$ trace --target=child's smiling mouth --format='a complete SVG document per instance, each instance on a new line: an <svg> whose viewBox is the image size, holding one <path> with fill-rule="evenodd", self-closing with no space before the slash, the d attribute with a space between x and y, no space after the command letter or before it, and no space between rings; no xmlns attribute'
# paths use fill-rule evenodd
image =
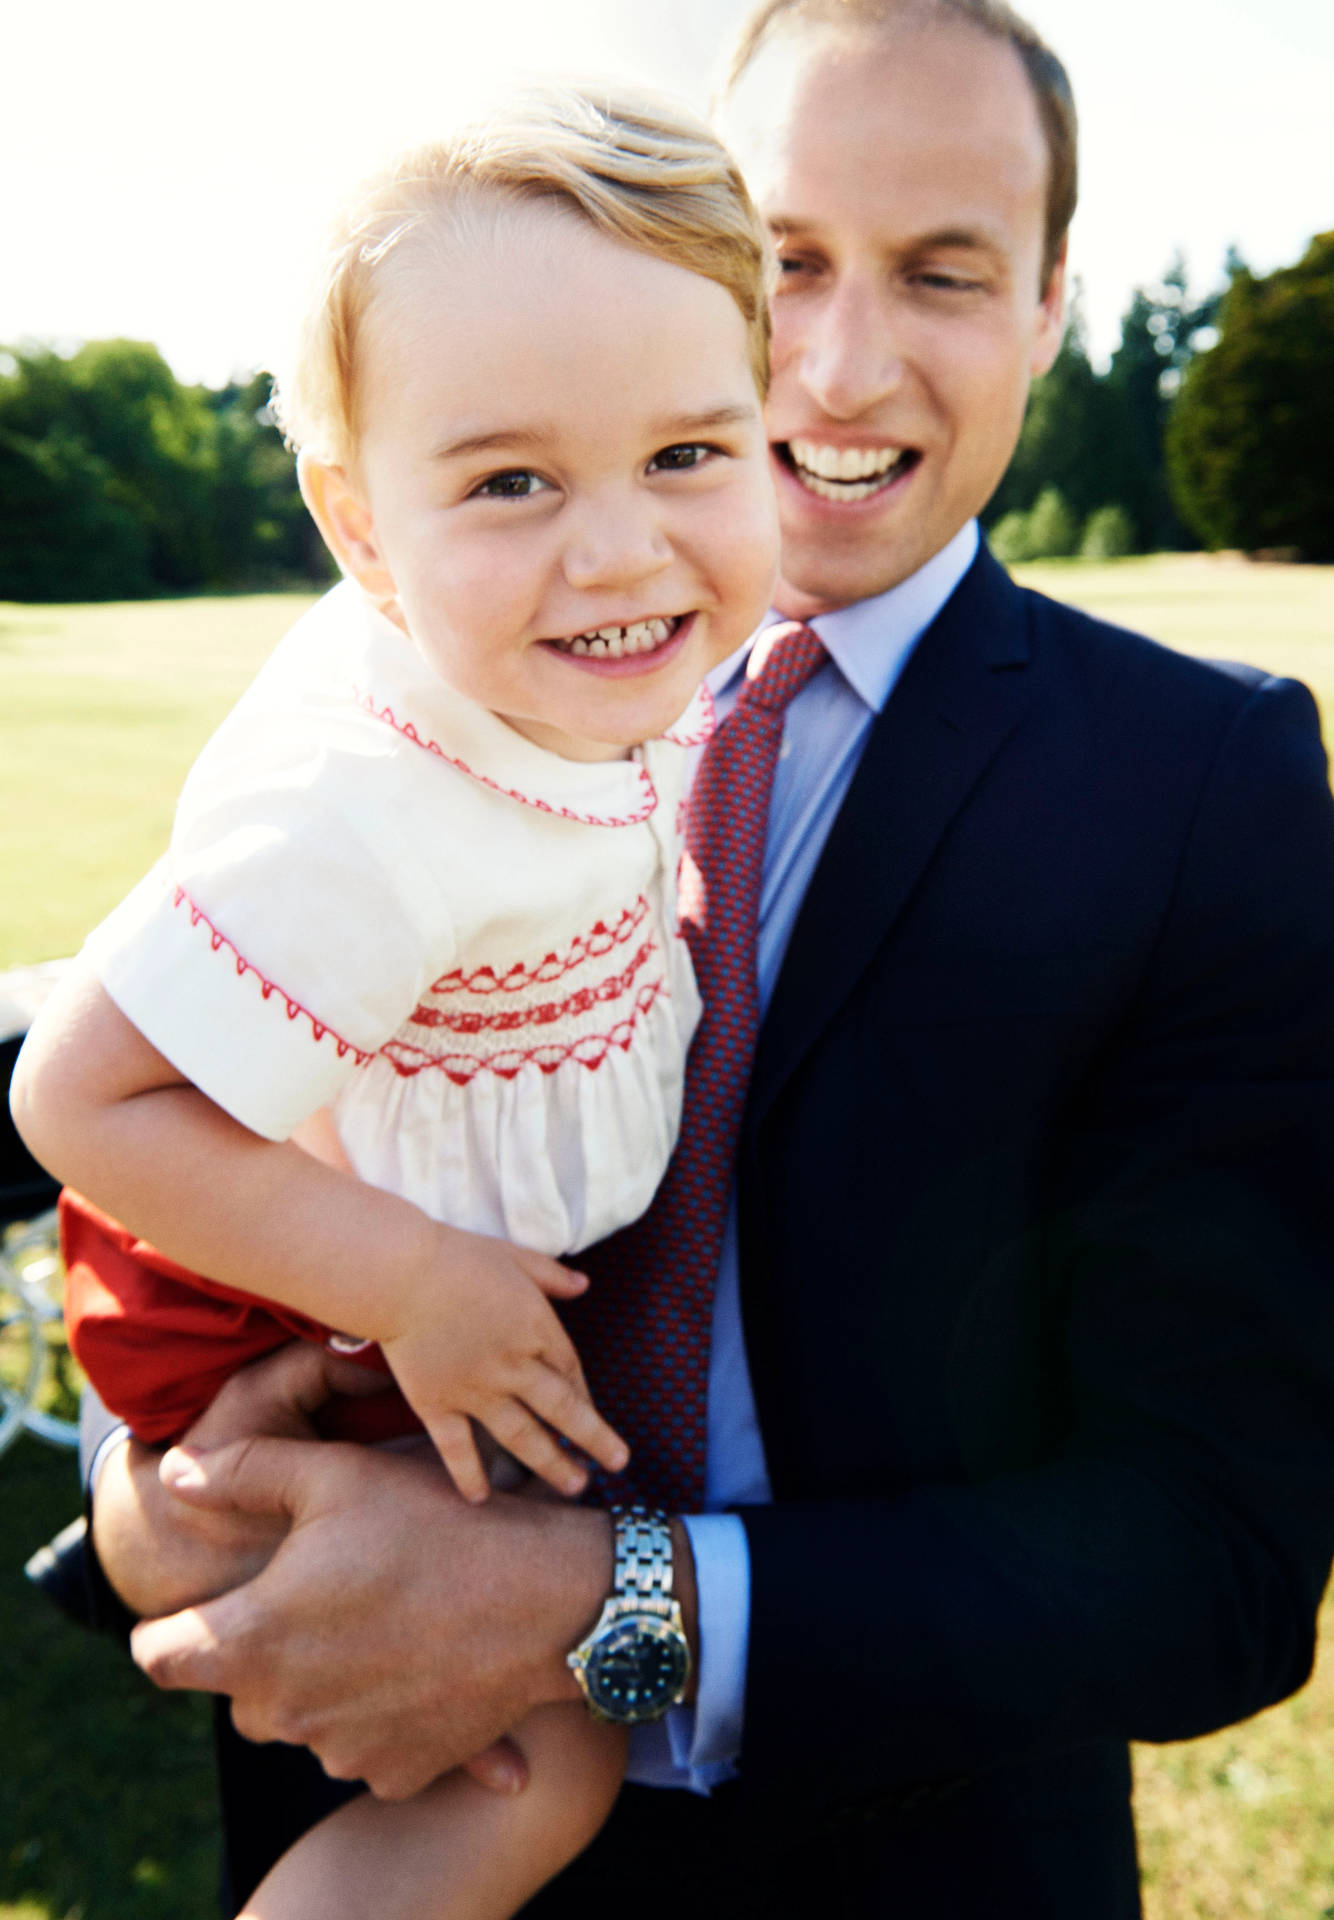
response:
<svg viewBox="0 0 1334 1920"><path fill-rule="evenodd" d="M623 625L605 625L567 639L553 639L542 643L567 657L590 662L609 662L638 661L676 651L671 645L693 619L693 614L677 616L660 616Z"/></svg>

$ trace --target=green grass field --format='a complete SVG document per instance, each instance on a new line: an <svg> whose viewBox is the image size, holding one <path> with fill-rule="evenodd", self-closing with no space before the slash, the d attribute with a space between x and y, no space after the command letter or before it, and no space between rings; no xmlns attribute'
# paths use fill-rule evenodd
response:
<svg viewBox="0 0 1334 1920"><path fill-rule="evenodd" d="M307 599L297 595L45 609L0 605L0 820L0 967L66 954L163 847L176 790L194 752ZM114 1650L67 1629L20 1580L25 1555L72 1514L78 1501L70 1462L26 1439L0 1460L0 1645L4 1647L0 1798L0 1920L213 1920L215 1867L206 1717L200 1703L155 1695ZM1300 1696L1245 1725L1194 1743L1136 1751L1137 1800L1148 1920L1307 1920L1334 1915L1334 1650ZM1106 564L1054 563L1020 570L1025 582L1189 651L1242 660L1306 679L1334 725L1334 569L1253 567L1239 561L1182 556ZM1334 1649L1334 1608L1326 1605L1326 1638Z"/></svg>

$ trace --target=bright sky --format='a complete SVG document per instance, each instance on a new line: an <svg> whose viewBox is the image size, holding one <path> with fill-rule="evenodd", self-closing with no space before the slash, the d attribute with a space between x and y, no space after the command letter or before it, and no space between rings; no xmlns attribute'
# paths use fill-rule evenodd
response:
<svg viewBox="0 0 1334 1920"><path fill-rule="evenodd" d="M6 99L0 121L0 340L70 341L118 334L157 341L181 377L215 382L267 360L278 343L305 252L340 187L391 149L430 131L476 92L509 74L584 73L633 76L705 104L712 63L747 0L362 0L190 0L64 0L64 4L15 6L5 28ZM1156 281L1176 248L1184 249L1197 290L1216 283L1229 241L1261 272L1296 258L1314 232L1334 229L1334 6L1327 0L1031 0L1026 10L1070 67L1084 127L1084 188L1071 259L1083 282L1095 356L1109 352L1131 288Z"/></svg>

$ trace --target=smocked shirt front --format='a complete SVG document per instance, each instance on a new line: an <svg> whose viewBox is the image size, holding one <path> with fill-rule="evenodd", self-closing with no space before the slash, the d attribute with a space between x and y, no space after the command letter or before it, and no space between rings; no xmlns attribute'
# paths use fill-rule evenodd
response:
<svg viewBox="0 0 1334 1920"><path fill-rule="evenodd" d="M344 1149L361 1178L414 1201L433 1217L555 1254L576 1252L640 1215L662 1177L678 1128L685 1056L700 1006L675 906L687 749L708 737L713 721L705 688L671 731L616 762L575 763L539 747L441 682L404 634L345 582L298 622L203 751L181 794L169 852L89 939L100 981L127 1017L184 1077L256 1134L282 1141L309 1113L330 1106Z"/></svg>

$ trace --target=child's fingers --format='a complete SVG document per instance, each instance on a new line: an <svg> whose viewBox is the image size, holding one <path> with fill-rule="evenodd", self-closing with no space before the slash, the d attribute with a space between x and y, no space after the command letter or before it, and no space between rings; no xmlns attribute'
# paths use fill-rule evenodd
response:
<svg viewBox="0 0 1334 1920"><path fill-rule="evenodd" d="M589 1283L587 1276L547 1256L525 1249L514 1248L514 1252L526 1274L546 1296L553 1298L574 1298L586 1291Z"/></svg>
<svg viewBox="0 0 1334 1920"><path fill-rule="evenodd" d="M629 1461L629 1450L625 1443L596 1411L585 1389L582 1393L565 1374L548 1367L537 1366L529 1377L523 1393L526 1404L546 1425L563 1435L609 1472L620 1472Z"/></svg>
<svg viewBox="0 0 1334 1920"><path fill-rule="evenodd" d="M488 1497L489 1485L469 1422L464 1416L447 1415L426 1423L430 1437L461 1496L471 1504L481 1504Z"/></svg>
<svg viewBox="0 0 1334 1920"><path fill-rule="evenodd" d="M561 1447L548 1429L521 1402L510 1400L498 1404L486 1413L483 1423L496 1440L523 1464L560 1494L574 1498L583 1491L588 1477L585 1469Z"/></svg>

